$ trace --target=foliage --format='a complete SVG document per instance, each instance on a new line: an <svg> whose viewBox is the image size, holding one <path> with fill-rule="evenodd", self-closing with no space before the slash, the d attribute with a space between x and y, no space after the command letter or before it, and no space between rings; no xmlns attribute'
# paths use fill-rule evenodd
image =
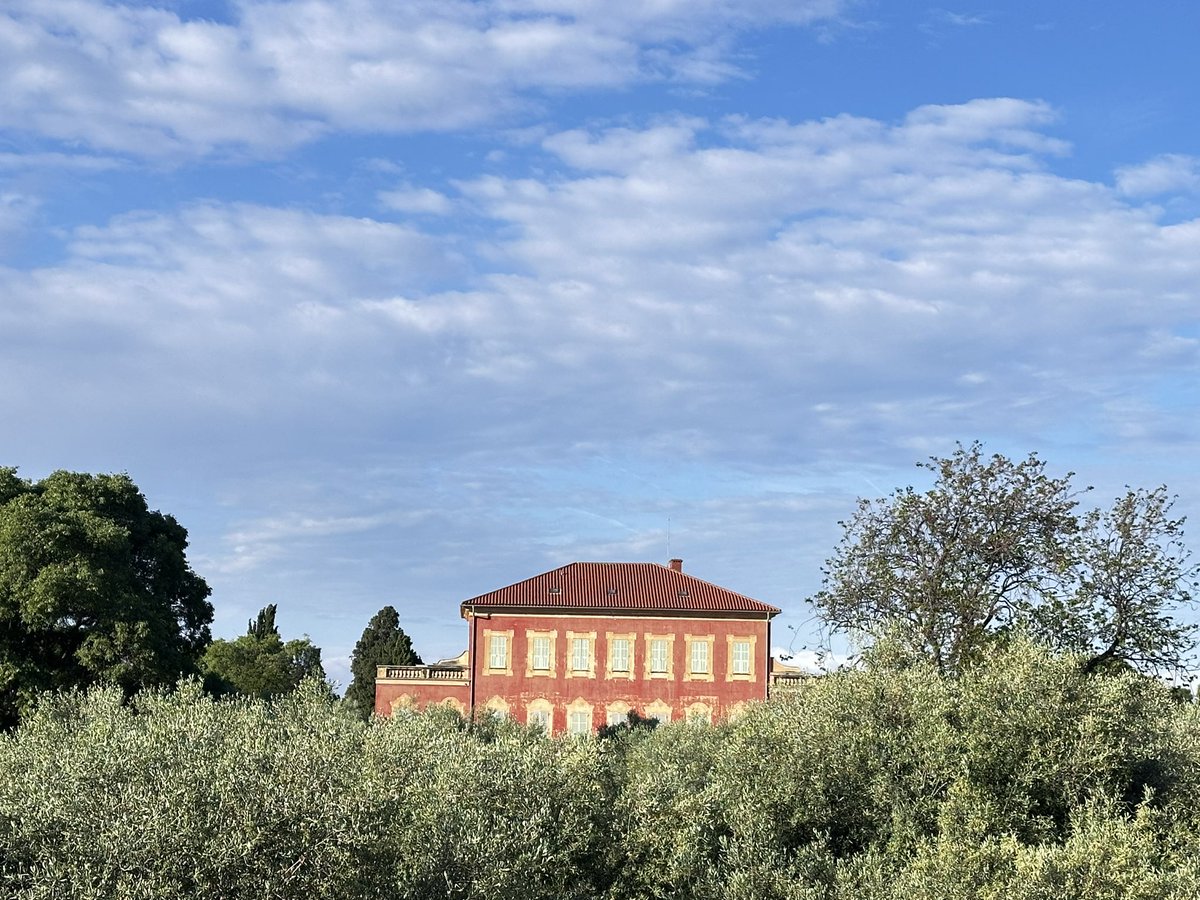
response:
<svg viewBox="0 0 1200 900"><path fill-rule="evenodd" d="M1182 666L1191 652L1193 628L1173 619L1175 608L1190 602L1197 571L1182 543L1182 519L1170 518L1171 500L1164 489L1130 491L1109 509L1080 513L1071 474L1052 478L1035 454L1018 463L998 454L986 458L978 442L947 457L917 464L937 475L933 487L922 494L908 486L881 500L860 500L853 516L842 523L843 537L826 565L824 587L810 601L831 628L878 638L886 634L929 659L940 671L959 672L998 637L1024 630L1057 649L1086 654L1088 671L1119 662L1155 670Z"/></svg>
<svg viewBox="0 0 1200 900"><path fill-rule="evenodd" d="M0 894L24 900L163 897L228 898L545 898L803 900L1186 898L1200 895L1200 706L1173 702L1163 685L1129 670L1086 675L1075 657L1056 657L1025 640L989 650L953 678L897 647L874 655L865 668L813 680L716 727L681 722L650 729L625 729L604 740L559 739L493 716L471 724L444 708L364 722L314 680L276 700L208 697L195 682L141 694L128 704L115 688L47 695L15 731L0 738Z"/></svg>
<svg viewBox="0 0 1200 900"><path fill-rule="evenodd" d="M422 661L413 648L409 637L400 626L399 615L395 608L388 605L373 616L356 644L351 659L351 682L344 695L344 700L357 711L362 718L367 718L373 713L375 698L375 683L377 667L384 665L420 665Z"/></svg>
<svg viewBox="0 0 1200 900"><path fill-rule="evenodd" d="M173 517L149 509L145 498L127 474L96 475L58 471L38 482L19 479L14 468L0 468L0 725L10 725L39 690L112 682L129 693L145 685L172 683L182 674L195 671L195 662L208 643L213 612L207 584L192 571L186 559L187 532Z"/></svg>
<svg viewBox="0 0 1200 900"><path fill-rule="evenodd" d="M284 642L275 623L276 606L271 604L259 612L256 618L248 622L248 633L233 640L220 639L212 642L199 663L207 689L216 694L235 693L264 699L292 692L306 679L325 680L320 650L307 636Z"/></svg>
<svg viewBox="0 0 1200 900"><path fill-rule="evenodd" d="M1075 590L1036 609L1030 625L1049 644L1061 650L1086 655L1089 672L1118 661L1149 669L1176 669L1184 664L1182 649L1190 646L1195 627L1176 621L1169 613L1192 602L1191 591L1197 587L1198 570L1182 540L1184 519L1170 517L1173 501L1164 488L1129 490L1107 511L1094 510L1084 517L1073 579Z"/></svg>

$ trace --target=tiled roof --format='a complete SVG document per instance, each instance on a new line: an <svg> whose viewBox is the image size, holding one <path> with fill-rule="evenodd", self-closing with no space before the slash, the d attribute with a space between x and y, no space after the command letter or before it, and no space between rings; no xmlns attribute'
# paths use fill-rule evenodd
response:
<svg viewBox="0 0 1200 900"><path fill-rule="evenodd" d="M624 563L576 562L468 600L462 604L464 610L519 607L552 610L582 610L586 609L687 612L750 612L772 616L780 612L778 608L656 563Z"/></svg>

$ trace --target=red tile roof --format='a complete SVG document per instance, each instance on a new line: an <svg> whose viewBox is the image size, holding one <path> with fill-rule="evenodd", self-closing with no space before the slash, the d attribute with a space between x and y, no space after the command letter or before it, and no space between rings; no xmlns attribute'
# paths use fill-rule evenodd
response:
<svg viewBox="0 0 1200 900"><path fill-rule="evenodd" d="M610 610L690 612L749 612L773 616L781 612L778 608L656 563L624 563L576 562L462 602L463 610L519 607L543 610Z"/></svg>

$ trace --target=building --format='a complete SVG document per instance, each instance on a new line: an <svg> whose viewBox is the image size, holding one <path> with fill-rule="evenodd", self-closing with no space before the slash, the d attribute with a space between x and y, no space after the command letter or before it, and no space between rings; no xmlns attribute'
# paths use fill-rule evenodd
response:
<svg viewBox="0 0 1200 900"><path fill-rule="evenodd" d="M459 658L425 666L381 666L377 672L375 712L387 716L397 708L448 704L466 715L485 710L544 728L549 732L589 733L606 724L625 720L630 710L664 721L683 719L717 720L736 715L745 703L767 698L770 673L770 622L780 609L683 573L681 560L673 559L668 566L652 563L573 563L463 602L460 615L468 622L468 650Z"/></svg>

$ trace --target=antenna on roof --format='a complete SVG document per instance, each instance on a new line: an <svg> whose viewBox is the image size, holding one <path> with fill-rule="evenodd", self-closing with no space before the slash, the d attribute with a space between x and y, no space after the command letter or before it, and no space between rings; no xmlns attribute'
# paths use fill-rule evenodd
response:
<svg viewBox="0 0 1200 900"><path fill-rule="evenodd" d="M671 520L668 515L667 522L667 551L668 549L667 557L668 559L672 558L671 535Z"/></svg>

